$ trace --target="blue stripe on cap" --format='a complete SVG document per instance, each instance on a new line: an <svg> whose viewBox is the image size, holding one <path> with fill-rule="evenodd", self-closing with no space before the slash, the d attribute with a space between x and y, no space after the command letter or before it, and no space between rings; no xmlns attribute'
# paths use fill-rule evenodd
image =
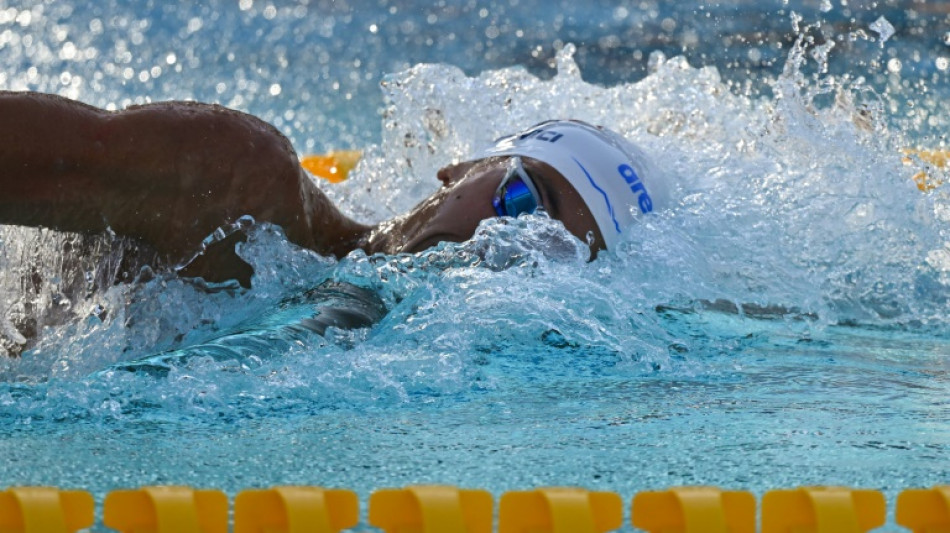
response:
<svg viewBox="0 0 950 533"><path fill-rule="evenodd" d="M581 169L588 179L591 185L602 195L607 206L608 212L614 224L616 230L618 234L621 233L620 225L615 216L614 209L611 204L607 194L595 181L587 170L577 159L572 156L572 158Z"/></svg>

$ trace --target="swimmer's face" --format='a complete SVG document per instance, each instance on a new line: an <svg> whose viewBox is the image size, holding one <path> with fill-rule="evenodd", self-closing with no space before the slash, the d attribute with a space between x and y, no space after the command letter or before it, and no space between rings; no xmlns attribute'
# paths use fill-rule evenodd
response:
<svg viewBox="0 0 950 533"><path fill-rule="evenodd" d="M369 238L368 251L390 253L422 251L443 241L462 242L472 237L481 220L497 216L492 203L493 196L508 168L508 157L494 157L449 166L439 170L438 177L444 186L403 216L378 227ZM538 188L542 206L551 217L561 221L567 230L585 242L593 234L592 255L606 246L589 210L577 192L562 175L552 167L538 160L522 156L523 166Z"/></svg>

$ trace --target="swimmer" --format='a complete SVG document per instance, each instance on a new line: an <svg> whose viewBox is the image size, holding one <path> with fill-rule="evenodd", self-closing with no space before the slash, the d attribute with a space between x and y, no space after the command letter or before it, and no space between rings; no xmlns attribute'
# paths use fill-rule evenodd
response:
<svg viewBox="0 0 950 533"><path fill-rule="evenodd" d="M154 103L111 112L57 96L37 93L0 92L0 224L44 227L68 232L97 233L109 231L151 247L162 265L178 268L180 275L218 282L234 279L249 287L252 268L234 253L234 243L246 237L238 232L204 249L201 243L218 228L235 223L242 215L281 226L290 241L324 255L341 257L358 248L370 253L418 252L444 241L462 242L470 238L481 220L497 216L515 216L541 209L590 246L592 254L616 246L635 218L656 209L664 200L663 184L645 154L613 132L576 121L549 121L502 139L468 161L442 168L437 175L443 186L406 214L371 227L348 218L326 197L300 165L290 142L276 128L253 116L216 105L187 102Z"/></svg>

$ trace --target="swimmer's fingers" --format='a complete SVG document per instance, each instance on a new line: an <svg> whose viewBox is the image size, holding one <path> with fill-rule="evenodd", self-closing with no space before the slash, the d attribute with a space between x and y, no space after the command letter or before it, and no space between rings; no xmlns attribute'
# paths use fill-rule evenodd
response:
<svg viewBox="0 0 950 533"><path fill-rule="evenodd" d="M300 161L303 168L316 176L327 180L333 183L338 183L344 181L347 177L350 171L356 166L362 155L362 152L358 150L342 150L340 151L332 151L325 154L303 156Z"/></svg>

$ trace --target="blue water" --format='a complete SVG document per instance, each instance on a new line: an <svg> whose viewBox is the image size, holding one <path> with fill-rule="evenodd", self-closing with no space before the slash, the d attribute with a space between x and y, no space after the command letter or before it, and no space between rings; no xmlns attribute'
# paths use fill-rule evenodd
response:
<svg viewBox="0 0 950 533"><path fill-rule="evenodd" d="M464 3L356 2L271 3L245 0L192 6L142 2L0 4L0 89L51 91L109 108L173 98L214 101L257 114L276 124L302 153L361 147L367 155L348 182L323 189L354 217L373 222L402 212L438 187L433 173L497 136L554 116L572 116L616 128L661 160L674 205L639 225L619 250L587 263L583 245L546 217L486 221L472 240L412 256L323 258L287 243L278 227L257 226L239 252L257 268L253 289L212 288L160 273L113 285L109 240L0 227L0 351L26 350L20 358L0 360L0 485L43 484L89 489L100 499L111 489L169 483L220 488L232 495L243 488L302 483L353 488L365 502L372 489L416 483L446 483L500 492L546 485L573 485L620 492L628 502L635 491L699 483L754 490L814 484L838 484L883 489L891 501L899 490L948 482L950 442L950 206L945 185L923 194L909 178L921 170L946 181L945 171L901 157L900 148L946 146L950 21L944 5L901 2L556 3L521 0ZM286 328L304 314L293 298L329 279L374 290L391 311L376 327L317 336ZM162 373L127 372L122 364L158 355L168 364ZM83 261L63 261L63 246L88 250Z"/></svg>

